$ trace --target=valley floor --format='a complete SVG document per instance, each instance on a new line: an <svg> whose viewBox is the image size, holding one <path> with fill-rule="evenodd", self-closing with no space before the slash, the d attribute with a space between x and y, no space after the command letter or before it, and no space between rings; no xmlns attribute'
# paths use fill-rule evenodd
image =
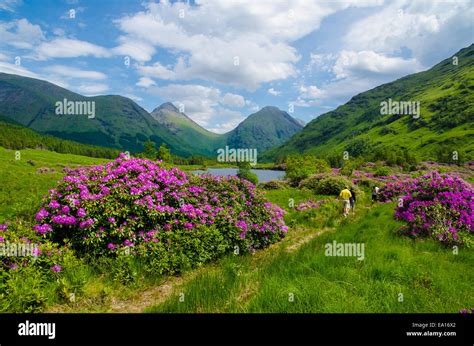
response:
<svg viewBox="0 0 474 346"><path fill-rule="evenodd" d="M74 284L53 281L32 283L19 275L10 285L16 285L9 295L2 295L0 285L0 312L22 312L30 303L23 300L39 298L42 303L33 311L58 312L244 312L345 313L358 312L391 313L438 312L456 313L460 310L474 307L474 297L472 293L474 251L462 248L457 252L431 240L414 240L398 235L398 229L402 224L393 220L393 203L371 205L368 194L360 198L355 214L345 219L340 215L340 204L331 196L316 196L309 190L287 188L267 192L267 198L288 211L285 220L290 229L284 240L252 255L240 256L230 254L218 261L184 273L179 276L163 277L147 277L138 262L131 277L125 282L112 275L114 264L104 262L103 266L84 264L73 272L65 271L63 280ZM33 223L42 197L62 174L61 169L65 166L95 164L105 160L22 149L20 160L15 160L15 152L0 148L0 221ZM355 243L364 246L363 259L352 256L326 256L326 244L340 243ZM287 206L290 199L296 204L311 199L328 199L321 208L302 211ZM64 299L65 293L75 292L74 301Z"/></svg>

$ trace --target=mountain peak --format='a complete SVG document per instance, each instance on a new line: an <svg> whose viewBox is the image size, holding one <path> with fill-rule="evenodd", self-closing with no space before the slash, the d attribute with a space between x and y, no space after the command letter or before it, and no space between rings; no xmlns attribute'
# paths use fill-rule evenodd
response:
<svg viewBox="0 0 474 346"><path fill-rule="evenodd" d="M231 146L237 148L257 148L260 152L269 148L283 143L302 128L303 126L299 123L286 112L274 106L267 106L250 115L233 130L226 134L228 138L227 143Z"/></svg>
<svg viewBox="0 0 474 346"><path fill-rule="evenodd" d="M151 117L167 128L169 132L175 135L179 132L185 132L189 136L194 137L201 135L210 138L217 138L217 135L205 129L189 117L183 112L180 112L178 108L174 104L170 102L165 102L150 113Z"/></svg>
<svg viewBox="0 0 474 346"><path fill-rule="evenodd" d="M167 110L179 113L179 110L173 103L169 102L165 102L158 107L153 110L153 112L161 110Z"/></svg>
<svg viewBox="0 0 474 346"><path fill-rule="evenodd" d="M267 106L263 107L260 111L278 111L282 112L281 111L278 107L274 106Z"/></svg>
<svg viewBox="0 0 474 346"><path fill-rule="evenodd" d="M258 119L261 121L264 119L268 119L271 121L280 121L277 119L286 119L283 121L293 123L293 125L300 128L304 127L304 124L297 120L285 111L282 110L275 106L266 106L256 112L250 115L249 118Z"/></svg>

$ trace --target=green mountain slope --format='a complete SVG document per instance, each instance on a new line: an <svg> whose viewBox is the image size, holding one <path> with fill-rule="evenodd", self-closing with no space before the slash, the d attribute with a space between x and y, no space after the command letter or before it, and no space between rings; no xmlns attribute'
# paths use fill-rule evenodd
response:
<svg viewBox="0 0 474 346"><path fill-rule="evenodd" d="M167 102L153 110L150 114L156 121L166 128L169 133L178 138L180 143L183 143L187 146L195 148L193 154L208 156L212 156L216 154L216 149L225 145L225 137L207 130L202 127L195 122L184 113L180 112L172 103Z"/></svg>
<svg viewBox="0 0 474 346"><path fill-rule="evenodd" d="M206 148L199 154L210 155L216 155L216 150L227 145L232 148L255 148L259 151L263 151L271 147L282 143L289 138L303 127L300 122L284 112L275 107L268 106L255 113L250 115L233 130L227 133L219 135L206 130L196 123L185 114L180 112L173 104L168 102L155 109L151 114L152 117L165 127L172 133L179 138L182 143L194 144L201 148Z"/></svg>
<svg viewBox="0 0 474 346"><path fill-rule="evenodd" d="M234 148L256 148L261 151L282 143L302 128L301 124L286 113L274 107L266 107L246 119L235 129L226 134L219 135L204 129L170 103L166 103L155 109L151 114L126 97L114 95L86 97L45 81L10 74L0 73L0 113L15 122L41 133L82 143L136 152L143 150L143 144L148 140L152 140L158 146L164 142L175 155L184 156L198 155L215 157L217 149L228 145ZM56 114L56 103L65 101L95 102L95 116L89 118L88 114L60 115Z"/></svg>
<svg viewBox="0 0 474 346"><path fill-rule="evenodd" d="M34 149L44 149L60 153L64 153L94 157L107 158L114 159L120 154L119 150L115 149L84 144L68 140L60 139L50 135L44 135L23 126L11 119L6 117L0 116L0 146L9 149L17 150L29 148Z"/></svg>
<svg viewBox="0 0 474 346"><path fill-rule="evenodd" d="M225 135L227 145L233 148L255 148L260 152L272 147L283 143L293 135L302 129L302 124L292 117L287 113L275 107L267 106L257 112L250 115L240 124L236 128Z"/></svg>
<svg viewBox="0 0 474 346"><path fill-rule="evenodd" d="M0 73L0 110L1 114L23 125L40 132L53 135L60 138L73 140L78 142L133 151L141 151L146 140L150 139L157 144L166 143L171 149L174 154L188 156L196 152L196 145L186 145L159 123L145 110L129 99L121 96L105 96L87 97L77 94L45 81L8 74ZM61 102L65 99L69 101L95 101L95 118L89 118L87 114L83 115L56 115L56 102Z"/></svg>
<svg viewBox="0 0 474 346"><path fill-rule="evenodd" d="M323 155L331 152L340 154L345 150L354 155L358 151L371 150L382 147L389 148L395 147L408 149L414 154L426 159L433 158L434 152L441 147L445 147L452 151L465 152L467 158L474 158L474 44L455 53L459 64L454 66L452 56L426 71L410 75L390 83L382 85L354 97L347 103L330 112L324 114L315 119L283 145L271 149L264 154L264 159L269 160L292 153L308 152ZM420 101L420 117L416 119L409 115L381 115L381 102L388 102L388 98L394 101Z"/></svg>

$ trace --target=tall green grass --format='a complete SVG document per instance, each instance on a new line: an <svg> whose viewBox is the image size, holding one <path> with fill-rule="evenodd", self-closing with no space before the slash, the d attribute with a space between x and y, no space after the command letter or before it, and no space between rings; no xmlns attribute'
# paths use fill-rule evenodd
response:
<svg viewBox="0 0 474 346"><path fill-rule="evenodd" d="M15 218L30 220L39 209L42 196L47 194L48 190L54 186L56 182L63 176L62 169L67 166L72 168L79 166L99 164L109 160L68 154L61 154L54 152L34 149L10 150L0 147L0 223ZM46 173L39 173L39 168L48 168L51 170Z"/></svg>
<svg viewBox="0 0 474 346"><path fill-rule="evenodd" d="M395 313L448 312L455 313L462 309L474 306L471 284L474 279L472 268L474 261L474 252L461 248L456 256L452 250L430 240L413 240L397 235L400 223L393 221L393 204L375 206L372 210L365 209L359 210L359 222L343 221L334 232L327 232L303 245L292 253L279 248L269 255L255 260L230 256L223 260L218 269L203 273L187 284L165 302L147 310L151 312L275 312L348 313ZM365 260L359 261L354 257L330 257L325 255L325 244L334 240L340 243L363 243L365 247ZM184 301L179 299L179 293L184 294Z"/></svg>

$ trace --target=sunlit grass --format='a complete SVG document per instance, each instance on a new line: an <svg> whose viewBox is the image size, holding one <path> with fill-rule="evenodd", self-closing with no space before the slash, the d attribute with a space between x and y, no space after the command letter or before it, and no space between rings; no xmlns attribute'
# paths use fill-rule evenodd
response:
<svg viewBox="0 0 474 346"><path fill-rule="evenodd" d="M358 222L344 222L338 226L335 232L327 232L309 241L292 253L275 248L256 260L229 256L221 262L220 269L203 273L183 287L179 293L184 294L184 301L179 301L179 295L175 295L165 302L146 311L153 312L314 312L325 313L348 312L401 312L456 312L474 305L474 298L471 293L470 283L474 278L472 268L474 253L462 248L457 256L452 250L430 240L414 241L396 234L400 224L393 221L393 204L377 206L371 210L361 210ZM325 255L325 244L335 240L340 243L363 243L365 247L365 259L359 262L355 257L330 257Z"/></svg>
<svg viewBox="0 0 474 346"><path fill-rule="evenodd" d="M170 295L162 299L162 303L153 305L153 301L143 302L143 308L149 312L425 312L455 312L474 306L471 284L474 280L472 268L474 261L473 251L461 248L456 256L452 250L430 240L411 240L396 233L401 224L393 220L393 204L370 206L370 196L367 192L358 202L356 213L345 220L341 215L341 206L334 196L315 196L310 190L286 189L267 191L266 197L288 211L284 219L290 228L285 240L253 255L239 256L232 254L192 272L183 274L182 284L172 286ZM141 297L141 292L158 287L167 278L148 275L140 260L131 259L124 270L116 261L96 259L87 262L72 259L62 273L63 281L49 278L28 269L23 271L8 281L9 299L1 301L0 311L27 311L32 301L44 301L45 311L90 312L111 312L113 301L121 301L125 308ZM63 174L61 170L66 166L99 164L107 160L35 150L21 150L21 160L15 160L15 152L0 148L0 222L32 222L43 196ZM325 257L325 244L334 241L348 243L363 243L365 247L365 259L359 262L355 257ZM308 199L329 201L318 209L299 212L292 207ZM40 167L55 169L49 173L36 173ZM75 297L75 302L70 301L71 292Z"/></svg>

